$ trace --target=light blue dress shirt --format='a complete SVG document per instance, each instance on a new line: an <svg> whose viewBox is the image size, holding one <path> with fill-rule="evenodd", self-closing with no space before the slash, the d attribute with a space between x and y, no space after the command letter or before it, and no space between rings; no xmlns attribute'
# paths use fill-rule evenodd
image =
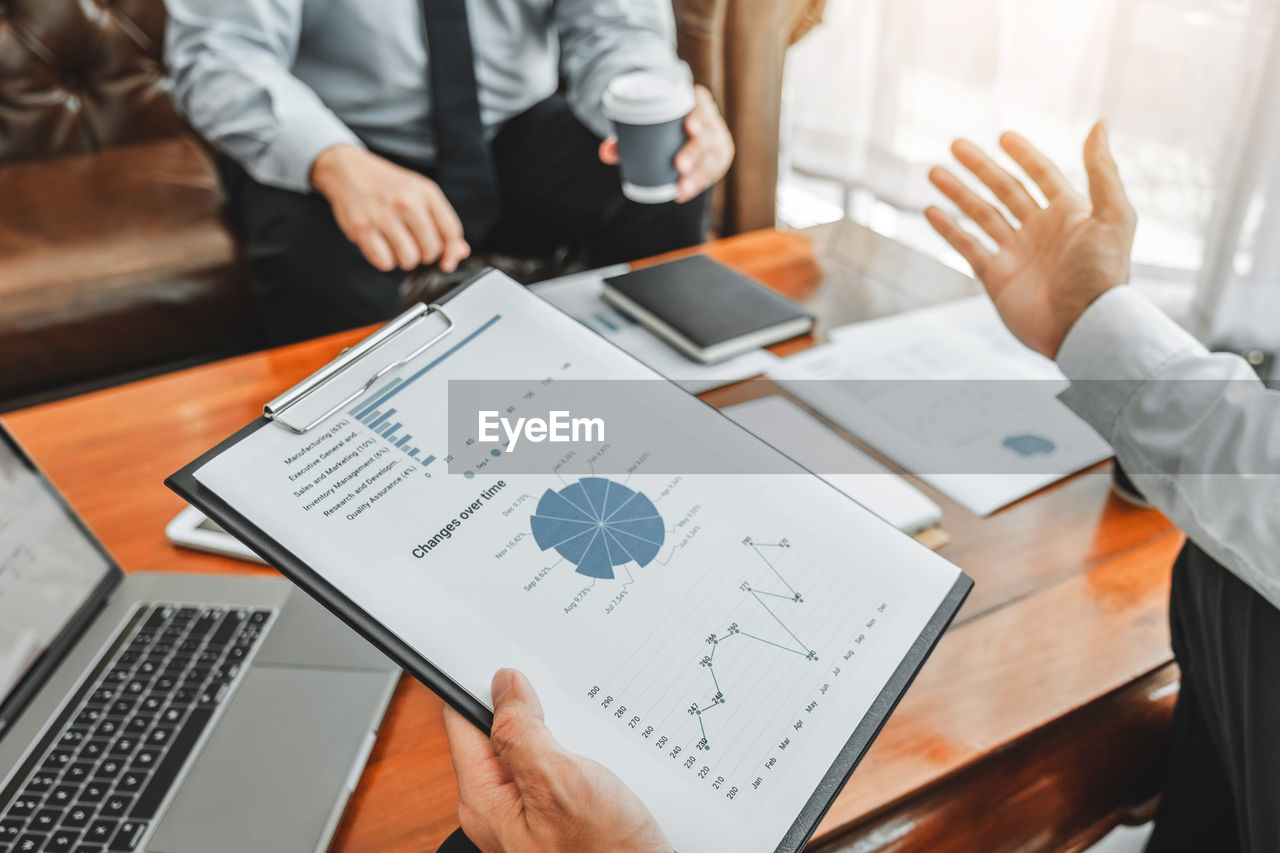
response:
<svg viewBox="0 0 1280 853"><path fill-rule="evenodd" d="M1104 293L1080 316L1064 340L1056 362L1073 384L1060 397L1114 446L1117 457L1141 493L1202 549L1280 609L1280 391L1268 390L1240 356L1213 354L1129 286L1118 286Z"/></svg>
<svg viewBox="0 0 1280 853"><path fill-rule="evenodd" d="M353 143L429 164L434 160L424 19L419 0L165 0L170 16L165 53L178 109L198 131L263 183L301 192L310 191L310 168L318 154L337 143ZM476 56L476 74L481 115L491 137L506 120L555 93L563 76L569 103L580 120L602 137L610 132L599 105L606 85L617 74L640 69L664 70L676 65L670 0L466 0Z"/></svg>

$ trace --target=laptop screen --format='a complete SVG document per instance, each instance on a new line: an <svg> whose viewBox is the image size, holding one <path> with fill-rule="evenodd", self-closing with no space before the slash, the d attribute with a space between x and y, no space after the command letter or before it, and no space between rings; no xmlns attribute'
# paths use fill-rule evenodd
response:
<svg viewBox="0 0 1280 853"><path fill-rule="evenodd" d="M44 476L32 467L0 429L0 705L8 698L14 688L99 589L113 565L84 528L76 520Z"/></svg>

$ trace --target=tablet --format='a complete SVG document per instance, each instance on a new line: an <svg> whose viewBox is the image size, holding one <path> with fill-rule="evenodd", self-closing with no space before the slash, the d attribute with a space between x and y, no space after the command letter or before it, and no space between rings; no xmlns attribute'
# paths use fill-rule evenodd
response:
<svg viewBox="0 0 1280 853"><path fill-rule="evenodd" d="M176 546L260 564L265 564L263 560L241 541L230 534L195 507L188 506L169 522L165 529L166 536Z"/></svg>

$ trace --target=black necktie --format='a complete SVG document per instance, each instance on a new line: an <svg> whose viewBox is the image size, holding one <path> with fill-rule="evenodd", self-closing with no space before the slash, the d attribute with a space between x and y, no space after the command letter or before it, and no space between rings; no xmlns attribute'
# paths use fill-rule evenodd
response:
<svg viewBox="0 0 1280 853"><path fill-rule="evenodd" d="M497 219L499 205L494 164L485 136L479 108L473 51L465 0L422 0L428 55L432 121L437 150L436 181L460 217L466 239L473 245L481 241Z"/></svg>

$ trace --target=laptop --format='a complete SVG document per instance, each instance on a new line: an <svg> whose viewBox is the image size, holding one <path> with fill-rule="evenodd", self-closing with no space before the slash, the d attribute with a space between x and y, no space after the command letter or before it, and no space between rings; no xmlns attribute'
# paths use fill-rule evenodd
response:
<svg viewBox="0 0 1280 853"><path fill-rule="evenodd" d="M373 744L400 671L379 652L282 578L140 573L126 576L11 435L0 424L0 853L152 851L156 853L210 853L226 851L313 851L326 849Z"/></svg>

